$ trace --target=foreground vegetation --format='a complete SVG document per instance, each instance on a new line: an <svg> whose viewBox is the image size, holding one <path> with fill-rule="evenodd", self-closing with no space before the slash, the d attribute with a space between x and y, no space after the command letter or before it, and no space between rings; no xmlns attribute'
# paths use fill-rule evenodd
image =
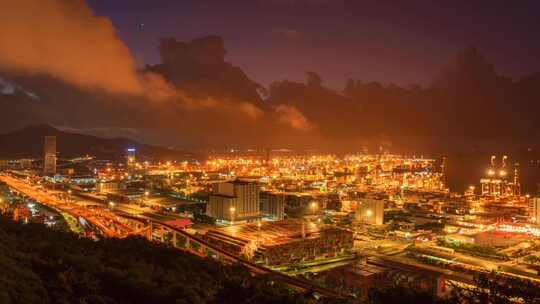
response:
<svg viewBox="0 0 540 304"><path fill-rule="evenodd" d="M40 224L20 224L0 216L0 303L288 303L308 303L311 299L309 295L293 293L283 286L264 277L252 277L245 268L238 266L225 266L215 261L201 258L137 238L130 238L122 240L108 239L97 241L81 238L73 234L51 230Z"/></svg>
<svg viewBox="0 0 540 304"><path fill-rule="evenodd" d="M352 303L356 300L318 299L312 294L292 292L287 287L264 276L253 277L244 267L233 265L225 266L215 261L202 258L138 238L118 239L106 239L99 241L81 238L75 234L51 230L40 224L20 224L0 215L0 303L145 303L258 303ZM469 303L509 303L516 298L521 298L527 303L540 303L540 290L534 285L515 280L502 280L485 276L478 279L479 287L472 289L456 288L449 299L437 299L429 294L416 292L414 288L400 287L371 290L365 304L395 303L456 304L465 300Z"/></svg>

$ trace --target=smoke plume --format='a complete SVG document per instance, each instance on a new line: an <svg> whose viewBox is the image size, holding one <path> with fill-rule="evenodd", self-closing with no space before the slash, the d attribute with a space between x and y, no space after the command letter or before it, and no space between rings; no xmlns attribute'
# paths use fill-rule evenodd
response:
<svg viewBox="0 0 540 304"><path fill-rule="evenodd" d="M158 102L172 102L188 111L194 111L209 110L220 111L224 113L236 113L241 114L252 120L258 119L264 115L264 111L250 102L244 101L238 101L234 102L223 98L217 99L213 97L199 98L191 97L182 90L177 88L162 76L153 72L143 72L141 76L144 88L144 95L150 100Z"/></svg>
<svg viewBox="0 0 540 304"><path fill-rule="evenodd" d="M112 92L135 94L140 94L142 89L134 68L134 61L128 49L116 35L114 27L109 19L96 16L83 0L0 0L0 6L3 12L0 19L0 67L7 69L34 74L48 74L71 84L86 88L100 88Z"/></svg>
<svg viewBox="0 0 540 304"><path fill-rule="evenodd" d="M282 104L275 108L276 113L280 114L279 121L284 124L285 124L295 129L306 131L312 129L313 126L304 115L304 114L295 107L290 105Z"/></svg>

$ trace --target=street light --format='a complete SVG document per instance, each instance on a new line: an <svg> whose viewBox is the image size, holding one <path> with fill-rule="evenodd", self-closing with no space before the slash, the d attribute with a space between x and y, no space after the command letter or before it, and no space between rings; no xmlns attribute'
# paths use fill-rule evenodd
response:
<svg viewBox="0 0 540 304"><path fill-rule="evenodd" d="M146 202L148 201L149 191L145 191L144 194L144 198L142 200L142 206L146 206Z"/></svg>
<svg viewBox="0 0 540 304"><path fill-rule="evenodd" d="M114 208L115 204L113 201L110 201L109 204L110 209L112 210Z"/></svg>
<svg viewBox="0 0 540 304"><path fill-rule="evenodd" d="M231 206L229 210L230 211L231 219L231 225L235 224L234 223L234 218L235 212L236 210L234 206Z"/></svg>
<svg viewBox="0 0 540 304"><path fill-rule="evenodd" d="M65 201L68 202L70 201L71 190L69 189L68 188L67 194L68 195L64 197Z"/></svg>
<svg viewBox="0 0 540 304"><path fill-rule="evenodd" d="M317 203L315 202L313 202L311 203L312 213L315 213L316 207L317 209Z"/></svg>
<svg viewBox="0 0 540 304"><path fill-rule="evenodd" d="M261 224L262 226L261 221L258 221L257 225L258 229L257 240L257 247L259 247L260 241L260 236Z"/></svg>

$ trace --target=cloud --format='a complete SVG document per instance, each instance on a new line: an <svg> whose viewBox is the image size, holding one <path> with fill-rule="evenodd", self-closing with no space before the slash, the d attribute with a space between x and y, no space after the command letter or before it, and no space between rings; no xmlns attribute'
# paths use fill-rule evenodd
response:
<svg viewBox="0 0 540 304"><path fill-rule="evenodd" d="M309 122L307 118L295 107L290 105L281 104L281 105L276 106L275 111L280 115L278 121L291 127L299 130L306 131L310 130L314 128L313 124Z"/></svg>
<svg viewBox="0 0 540 304"><path fill-rule="evenodd" d="M178 100L187 110L198 111L204 110L207 111L214 111L231 115L239 114L252 120L258 119L264 116L265 112L251 102L243 101L234 101L226 99L218 99L213 97L199 98L194 98L187 95L179 90L178 93L179 98Z"/></svg>
<svg viewBox="0 0 540 304"><path fill-rule="evenodd" d="M0 78L0 94L5 95L12 95L16 93L16 86Z"/></svg>
<svg viewBox="0 0 540 304"><path fill-rule="evenodd" d="M177 88L163 77L159 74L151 72L145 72L140 75L144 85L144 95L151 100L159 102L172 102L180 106L189 111L213 110L217 111L221 111L225 113L235 113L244 115L253 120L260 118L264 115L264 111L253 104L249 102L243 101L235 102L226 98L219 99L214 97L199 98L191 97L182 90Z"/></svg>
<svg viewBox="0 0 540 304"><path fill-rule="evenodd" d="M0 67L32 74L47 74L58 78L68 83L87 88L99 88L114 92L137 94L142 93L142 88L134 67L134 60L126 46L117 36L111 21L107 18L95 16L93 12L83 0L0 0L0 8L5 12L0 19Z"/></svg>
<svg viewBox="0 0 540 304"><path fill-rule="evenodd" d="M144 88L144 92L145 96L151 100L160 102L161 101L173 100L180 97L179 91L169 82L162 76L156 73L150 72L145 72L140 75Z"/></svg>
<svg viewBox="0 0 540 304"><path fill-rule="evenodd" d="M345 2L344 0L259 0L258 2L262 7L271 6L299 7L323 6L330 6L328 5L339 7L343 7Z"/></svg>
<svg viewBox="0 0 540 304"><path fill-rule="evenodd" d="M12 83L0 77L0 95L14 95L20 93L21 93L34 100L39 100L40 98L35 94L24 89L20 86L14 83Z"/></svg>
<svg viewBox="0 0 540 304"><path fill-rule="evenodd" d="M54 126L58 129L62 131L71 133L84 134L96 136L104 138L124 137L127 138L136 138L141 135L141 130L134 128L110 127L104 127L82 128L78 128L67 126Z"/></svg>
<svg viewBox="0 0 540 304"><path fill-rule="evenodd" d="M290 40L294 40L298 39L302 36L302 32L298 30L294 29L280 29L275 31L277 32L277 33L285 38Z"/></svg>

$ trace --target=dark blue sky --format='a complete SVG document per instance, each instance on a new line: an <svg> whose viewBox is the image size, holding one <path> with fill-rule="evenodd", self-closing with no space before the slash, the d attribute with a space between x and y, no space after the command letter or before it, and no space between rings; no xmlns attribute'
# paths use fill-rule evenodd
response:
<svg viewBox="0 0 540 304"><path fill-rule="evenodd" d="M122 37L140 64L158 62L157 42L160 37L173 37L179 40L188 40L208 35L221 35L225 41L228 61L240 67L253 79L266 86L275 79L305 80L305 71L314 71L320 74L328 86L342 88L347 78L402 84L428 83L437 71L458 51L469 46L476 46L496 67L499 72L515 77L540 70L540 17L540 1L459 0L451 1L419 1L275 0L113 0L87 0L97 14L110 17Z"/></svg>

